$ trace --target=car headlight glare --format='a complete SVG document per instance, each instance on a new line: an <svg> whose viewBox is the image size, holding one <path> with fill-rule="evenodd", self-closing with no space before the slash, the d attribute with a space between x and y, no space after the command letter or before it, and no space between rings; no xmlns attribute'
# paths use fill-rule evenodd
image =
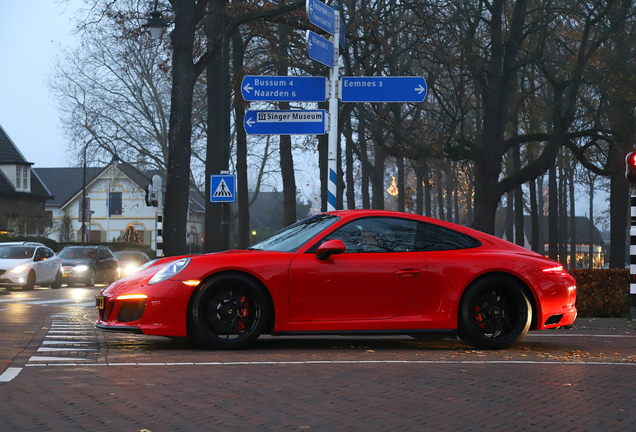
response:
<svg viewBox="0 0 636 432"><path fill-rule="evenodd" d="M9 273L21 273L27 270L29 266L25 265L20 265L10 270Z"/></svg>
<svg viewBox="0 0 636 432"><path fill-rule="evenodd" d="M149 280L148 284L156 284L160 282L164 281L174 276L183 270L187 266L190 261L190 258L184 258L171 262L165 266L158 272Z"/></svg>
<svg viewBox="0 0 636 432"><path fill-rule="evenodd" d="M83 272L89 269L87 265L78 265L74 267L74 270L79 272Z"/></svg>

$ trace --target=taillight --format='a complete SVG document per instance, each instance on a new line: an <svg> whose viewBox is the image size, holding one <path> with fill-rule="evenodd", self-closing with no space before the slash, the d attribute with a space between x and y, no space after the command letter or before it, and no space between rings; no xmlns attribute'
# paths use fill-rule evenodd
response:
<svg viewBox="0 0 636 432"><path fill-rule="evenodd" d="M558 265L558 266L547 268L542 270L544 273L555 276L568 276L569 274L565 271L563 266L562 265Z"/></svg>

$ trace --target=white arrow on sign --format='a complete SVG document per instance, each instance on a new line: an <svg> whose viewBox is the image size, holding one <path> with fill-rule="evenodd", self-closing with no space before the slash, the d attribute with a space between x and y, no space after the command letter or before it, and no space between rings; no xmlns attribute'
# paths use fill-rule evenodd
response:
<svg viewBox="0 0 636 432"><path fill-rule="evenodd" d="M254 87L252 87L248 84L244 87L242 87L246 90L245 91L249 93L253 88Z"/></svg>
<svg viewBox="0 0 636 432"><path fill-rule="evenodd" d="M255 124L255 122L253 118L248 118L250 119L246 120L246 124L251 127Z"/></svg>
<svg viewBox="0 0 636 432"><path fill-rule="evenodd" d="M419 93L417 94L421 94L421 93L426 91L426 87L425 89L422 85L420 85L414 89Z"/></svg>

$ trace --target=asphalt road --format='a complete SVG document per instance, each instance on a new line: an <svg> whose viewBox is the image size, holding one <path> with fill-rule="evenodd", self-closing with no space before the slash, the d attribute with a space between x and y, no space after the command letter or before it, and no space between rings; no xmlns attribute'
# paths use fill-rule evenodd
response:
<svg viewBox="0 0 636 432"><path fill-rule="evenodd" d="M622 319L577 320L575 328L529 333L519 345L504 351L477 351L457 340L421 341L405 337L261 337L251 349L239 351L204 351L167 338L97 332L92 325L97 312L91 305L100 288L37 289L29 292L0 292L0 430L30 430L167 431L184 430L293 430L346 431L465 430L636 431L636 330L633 322Z"/></svg>

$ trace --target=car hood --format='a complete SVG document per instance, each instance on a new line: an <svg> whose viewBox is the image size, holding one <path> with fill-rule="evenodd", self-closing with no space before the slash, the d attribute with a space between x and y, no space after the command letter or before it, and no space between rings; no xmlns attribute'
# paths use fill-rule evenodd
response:
<svg viewBox="0 0 636 432"><path fill-rule="evenodd" d="M62 265L65 266L73 266L82 264L86 265L90 265L93 264L93 260L89 259L62 259Z"/></svg>
<svg viewBox="0 0 636 432"><path fill-rule="evenodd" d="M32 262L32 259L0 259L0 269L9 270L15 267L23 264L27 264Z"/></svg>

